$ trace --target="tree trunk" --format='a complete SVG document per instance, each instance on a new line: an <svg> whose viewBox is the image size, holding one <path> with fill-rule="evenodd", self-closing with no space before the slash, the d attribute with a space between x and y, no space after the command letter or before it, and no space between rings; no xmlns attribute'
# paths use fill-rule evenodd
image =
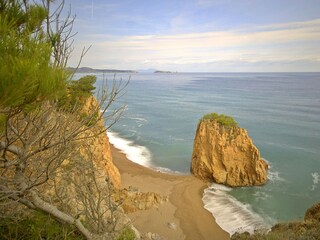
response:
<svg viewBox="0 0 320 240"><path fill-rule="evenodd" d="M92 233L86 228L83 225L79 219L75 219L75 218L63 212L62 212L54 206L48 203L43 200L33 191L31 191L32 201L33 204L39 209L54 216L56 218L66 223L73 225L89 240L94 239L94 237Z"/></svg>

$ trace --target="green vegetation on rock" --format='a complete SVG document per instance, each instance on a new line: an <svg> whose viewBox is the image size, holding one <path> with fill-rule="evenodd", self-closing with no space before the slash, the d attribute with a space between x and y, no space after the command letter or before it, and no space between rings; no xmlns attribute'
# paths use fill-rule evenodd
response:
<svg viewBox="0 0 320 240"><path fill-rule="evenodd" d="M133 230L129 228L125 228L121 233L119 237L118 236L117 240L134 240L136 238L135 234Z"/></svg>
<svg viewBox="0 0 320 240"><path fill-rule="evenodd" d="M44 214L40 212L35 212L28 214L28 216L12 218L0 218L0 239L13 239L17 240L32 239L45 239L52 240L56 239L67 240L79 240L86 239L72 226L60 223L54 219L49 215Z"/></svg>
<svg viewBox="0 0 320 240"><path fill-rule="evenodd" d="M239 234L239 233L232 235L231 239L234 240L281 240L285 239L296 240L315 240L320 239L320 203L317 203L308 209L305 215L304 221L296 222L283 223L279 223L272 227L270 232L264 233L256 232L251 235L247 232Z"/></svg>
<svg viewBox="0 0 320 240"><path fill-rule="evenodd" d="M88 75L76 80L72 80L68 82L67 87L67 93L59 99L59 105L67 111L71 112L76 111L80 108L82 108L83 104L85 103L87 98L93 95L93 91L97 88L94 87L94 83L96 82L96 76L92 75Z"/></svg>
<svg viewBox="0 0 320 240"><path fill-rule="evenodd" d="M75 95L79 97L84 97L86 98L92 95L94 90L97 89L93 86L96 81L96 76L92 75L88 75L83 77L78 80L72 80L70 83L69 88L71 92Z"/></svg>
<svg viewBox="0 0 320 240"><path fill-rule="evenodd" d="M237 123L232 117L224 115L225 114L220 114L220 115L214 112L209 114L204 115L202 119L200 120L215 120L220 124L227 128L237 127Z"/></svg>

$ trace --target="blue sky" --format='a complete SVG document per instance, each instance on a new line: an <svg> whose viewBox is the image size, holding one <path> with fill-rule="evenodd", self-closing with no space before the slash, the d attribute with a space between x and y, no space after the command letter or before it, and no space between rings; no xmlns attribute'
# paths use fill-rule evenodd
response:
<svg viewBox="0 0 320 240"><path fill-rule="evenodd" d="M75 38L75 49L68 65L75 66L79 58L80 52L84 46L92 46L81 65L97 68L120 69L128 69L137 70L150 68L183 72L240 72L297 71L320 71L320 0L183 0L120 0L116 1L106 0L66 0L66 5L71 5L72 13L77 15L74 29L78 33Z"/></svg>

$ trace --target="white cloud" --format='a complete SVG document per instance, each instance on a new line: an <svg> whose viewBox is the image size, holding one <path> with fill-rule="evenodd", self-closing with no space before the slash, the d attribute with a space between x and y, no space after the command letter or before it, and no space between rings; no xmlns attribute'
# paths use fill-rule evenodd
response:
<svg viewBox="0 0 320 240"><path fill-rule="evenodd" d="M116 68L143 68L147 63L155 67L167 68L173 65L179 65L181 69L183 65L188 65L188 69L193 64L197 65L202 64L234 62L250 63L252 65L256 63L268 62L281 64L282 62L287 64L300 61L319 63L320 47L320 19L316 19L311 21L262 26L252 26L245 29L240 29L231 31L227 31L165 35L124 36L96 35L92 35L86 36L80 44L92 43L93 46L84 63L93 66L102 66L111 65Z"/></svg>

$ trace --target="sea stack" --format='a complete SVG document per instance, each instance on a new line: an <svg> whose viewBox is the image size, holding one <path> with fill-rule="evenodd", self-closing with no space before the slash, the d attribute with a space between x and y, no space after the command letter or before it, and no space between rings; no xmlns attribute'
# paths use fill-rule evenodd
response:
<svg viewBox="0 0 320 240"><path fill-rule="evenodd" d="M236 122L231 117L214 113L203 116L199 123L194 141L192 159L191 172L197 177L205 181L218 183L233 187L261 185L267 182L267 174L268 164L260 157L260 153L245 129L238 127Z"/></svg>

